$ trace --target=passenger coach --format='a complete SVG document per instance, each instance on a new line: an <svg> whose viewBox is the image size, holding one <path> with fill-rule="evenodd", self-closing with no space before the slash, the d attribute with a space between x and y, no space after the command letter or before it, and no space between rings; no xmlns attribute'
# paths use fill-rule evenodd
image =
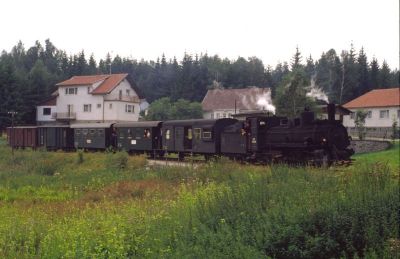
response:
<svg viewBox="0 0 400 259"><path fill-rule="evenodd" d="M161 127L162 121L142 121L140 122L134 122L118 123L114 124L114 128L116 129L118 142L118 148L126 151L130 153L147 153L152 156L155 156L157 153L160 154L161 148Z"/></svg>

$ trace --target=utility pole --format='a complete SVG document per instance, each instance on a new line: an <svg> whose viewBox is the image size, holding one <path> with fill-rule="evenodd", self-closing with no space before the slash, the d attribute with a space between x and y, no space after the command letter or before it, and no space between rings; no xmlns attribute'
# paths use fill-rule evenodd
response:
<svg viewBox="0 0 400 259"><path fill-rule="evenodd" d="M11 115L11 128L13 136L12 139L12 143L10 143L12 148L12 155L14 158L14 149L15 139L14 122L14 116L18 113L14 111L10 111L6 113Z"/></svg>

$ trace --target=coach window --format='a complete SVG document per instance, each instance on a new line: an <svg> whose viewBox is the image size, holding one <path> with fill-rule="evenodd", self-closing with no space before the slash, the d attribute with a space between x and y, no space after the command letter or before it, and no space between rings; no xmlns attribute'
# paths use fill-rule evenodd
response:
<svg viewBox="0 0 400 259"><path fill-rule="evenodd" d="M80 131L81 130L77 129L76 128L75 133L77 136L80 135Z"/></svg>
<svg viewBox="0 0 400 259"><path fill-rule="evenodd" d="M194 138L198 140L199 138L200 140L201 134L201 128L194 128Z"/></svg>
<svg viewBox="0 0 400 259"><path fill-rule="evenodd" d="M169 140L170 138L170 132L169 128L166 132L166 139Z"/></svg>
<svg viewBox="0 0 400 259"><path fill-rule="evenodd" d="M283 126L289 125L288 124L288 119L281 119L280 121L280 125Z"/></svg>
<svg viewBox="0 0 400 259"><path fill-rule="evenodd" d="M205 139L210 139L212 138L212 134L211 129L203 129L203 131L202 138Z"/></svg>
<svg viewBox="0 0 400 259"><path fill-rule="evenodd" d="M151 134L150 129L145 129L144 132L144 138L150 138L151 136Z"/></svg>
<svg viewBox="0 0 400 259"><path fill-rule="evenodd" d="M95 129L90 129L89 133L92 135L96 134L95 133Z"/></svg>
<svg viewBox="0 0 400 259"><path fill-rule="evenodd" d="M99 136L103 136L103 134L104 130L102 129L98 129L98 131L97 131Z"/></svg>
<svg viewBox="0 0 400 259"><path fill-rule="evenodd" d="M88 131L88 129L83 129L82 131L83 135L87 135Z"/></svg>
<svg viewBox="0 0 400 259"><path fill-rule="evenodd" d="M191 128L189 128L187 132L187 139L192 140L193 138L193 133Z"/></svg>

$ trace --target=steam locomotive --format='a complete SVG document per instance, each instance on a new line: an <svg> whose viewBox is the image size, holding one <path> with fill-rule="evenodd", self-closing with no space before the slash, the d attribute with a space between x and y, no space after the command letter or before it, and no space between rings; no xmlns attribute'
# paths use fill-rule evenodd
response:
<svg viewBox="0 0 400 259"><path fill-rule="evenodd" d="M327 104L328 119L321 120L315 118L314 112L305 110L299 118L291 119L284 117L261 115L249 115L243 120L229 118L161 121L149 121L110 123L84 123L68 125L37 126L8 128L8 144L14 147L43 147L50 150L70 150L74 149L97 150L103 150L110 147L132 153L145 153L152 157L163 157L167 154L172 153L178 154L180 159L190 155L203 155L207 159L218 156L224 156L237 160L252 162L264 162L279 161L299 163L312 163L318 165L328 165L334 162L345 162L350 160L353 150L349 148L350 142L346 129L339 121L335 120L335 104Z"/></svg>

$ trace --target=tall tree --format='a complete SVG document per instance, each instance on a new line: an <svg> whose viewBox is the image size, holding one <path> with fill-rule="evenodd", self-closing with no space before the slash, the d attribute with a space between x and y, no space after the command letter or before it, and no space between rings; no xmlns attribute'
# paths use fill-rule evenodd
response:
<svg viewBox="0 0 400 259"><path fill-rule="evenodd" d="M370 90L370 85L368 68L368 64L367 57L364 51L364 50L363 46L359 52L359 54L357 60L358 73L358 77L357 94L358 96L363 94Z"/></svg>
<svg viewBox="0 0 400 259"><path fill-rule="evenodd" d="M378 62L376 58L373 58L370 64L370 73L369 71L370 77L370 85L372 89L379 88L380 83L379 78L379 66Z"/></svg>
<svg viewBox="0 0 400 259"><path fill-rule="evenodd" d="M292 60L291 67L292 71L301 67L302 66L301 61L302 61L302 57L300 52L298 46L296 46L296 51L292 58Z"/></svg>
<svg viewBox="0 0 400 259"><path fill-rule="evenodd" d="M295 117L306 106L311 105L312 101L306 97L307 87L311 84L309 79L302 68L298 68L288 74L281 83L277 90L276 102L277 109L277 113L281 115L285 115L291 117Z"/></svg>
<svg viewBox="0 0 400 259"><path fill-rule="evenodd" d="M380 75L379 78L380 84L379 84L381 88L386 88L390 87L390 81L391 76L390 73L390 69L386 61L387 60L384 60L380 71Z"/></svg>

